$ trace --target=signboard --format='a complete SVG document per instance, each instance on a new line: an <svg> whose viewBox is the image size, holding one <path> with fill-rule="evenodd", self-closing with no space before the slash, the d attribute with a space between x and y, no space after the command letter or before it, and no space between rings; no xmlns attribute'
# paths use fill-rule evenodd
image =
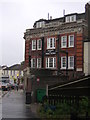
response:
<svg viewBox="0 0 90 120"><path fill-rule="evenodd" d="M44 54L49 55L55 55L56 53L56 49L52 49L50 50L50 49L45 51L47 52Z"/></svg>

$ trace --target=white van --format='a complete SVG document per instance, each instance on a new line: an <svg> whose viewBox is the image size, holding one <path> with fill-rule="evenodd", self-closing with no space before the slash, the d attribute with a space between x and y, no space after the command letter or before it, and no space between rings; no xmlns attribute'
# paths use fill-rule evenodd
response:
<svg viewBox="0 0 90 120"><path fill-rule="evenodd" d="M9 81L10 83L9 76L3 76L0 78L1 80L1 86L2 90L8 90L10 86Z"/></svg>

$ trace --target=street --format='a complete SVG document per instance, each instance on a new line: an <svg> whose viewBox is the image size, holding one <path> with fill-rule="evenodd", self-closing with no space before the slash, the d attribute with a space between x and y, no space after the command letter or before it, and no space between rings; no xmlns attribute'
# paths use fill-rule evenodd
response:
<svg viewBox="0 0 90 120"><path fill-rule="evenodd" d="M2 118L37 118L37 115L33 112L31 110L30 105L26 105L25 102L25 97L23 91L24 90L17 90L19 91L13 90L11 91L9 91L2 99Z"/></svg>

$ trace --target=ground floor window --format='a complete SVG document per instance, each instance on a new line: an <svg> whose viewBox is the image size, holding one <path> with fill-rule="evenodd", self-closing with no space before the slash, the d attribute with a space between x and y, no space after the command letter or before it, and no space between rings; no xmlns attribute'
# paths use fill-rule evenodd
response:
<svg viewBox="0 0 90 120"><path fill-rule="evenodd" d="M68 68L70 69L74 69L74 56L69 56L68 59Z"/></svg>
<svg viewBox="0 0 90 120"><path fill-rule="evenodd" d="M50 58L46 58L46 68L56 68L56 58L54 57L48 57Z"/></svg>
<svg viewBox="0 0 90 120"><path fill-rule="evenodd" d="M66 69L66 56L62 56L64 57L61 57L61 69Z"/></svg>
<svg viewBox="0 0 90 120"><path fill-rule="evenodd" d="M36 60L37 59L33 58L31 60L31 68L35 68L36 64Z"/></svg>
<svg viewBox="0 0 90 120"><path fill-rule="evenodd" d="M74 69L74 56L68 56L68 69ZM66 56L62 56L64 57L61 57L61 69L66 69L67 60Z"/></svg>
<svg viewBox="0 0 90 120"><path fill-rule="evenodd" d="M37 58L37 68L41 68L41 58Z"/></svg>

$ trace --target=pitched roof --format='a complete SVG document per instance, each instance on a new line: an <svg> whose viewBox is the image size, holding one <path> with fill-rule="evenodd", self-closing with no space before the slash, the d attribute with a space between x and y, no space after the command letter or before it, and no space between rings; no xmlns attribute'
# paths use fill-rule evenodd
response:
<svg viewBox="0 0 90 120"><path fill-rule="evenodd" d="M23 65L18 64L14 64L16 65L13 65L9 67L8 67L5 69L3 70L23 70Z"/></svg>

